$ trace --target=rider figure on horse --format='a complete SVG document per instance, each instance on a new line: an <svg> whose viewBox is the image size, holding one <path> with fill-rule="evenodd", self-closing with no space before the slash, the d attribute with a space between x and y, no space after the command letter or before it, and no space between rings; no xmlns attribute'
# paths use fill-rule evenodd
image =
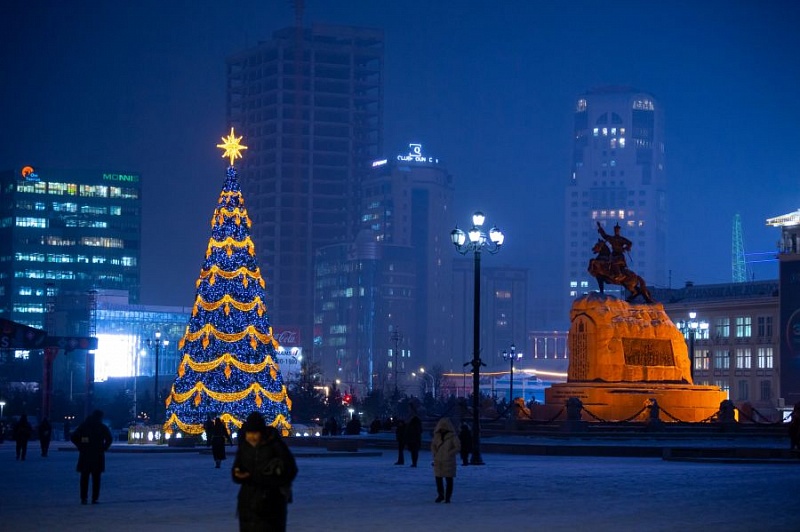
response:
<svg viewBox="0 0 800 532"><path fill-rule="evenodd" d="M614 226L614 235L607 234L599 222L597 222L598 233L611 247L611 259L609 267L609 272L612 277L618 277L624 273L628 268L627 262L625 256L625 252L630 252L633 243L628 239L620 235L620 227L618 223Z"/></svg>

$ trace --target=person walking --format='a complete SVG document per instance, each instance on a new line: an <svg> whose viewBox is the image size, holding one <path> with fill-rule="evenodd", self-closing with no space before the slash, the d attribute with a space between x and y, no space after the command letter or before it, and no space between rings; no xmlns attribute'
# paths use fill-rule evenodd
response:
<svg viewBox="0 0 800 532"><path fill-rule="evenodd" d="M28 442L32 434L33 430L31 425L27 418L27 414L22 414L13 429L13 434L16 444L16 460L24 461L26 459Z"/></svg>
<svg viewBox="0 0 800 532"><path fill-rule="evenodd" d="M226 443L232 443L230 434L224 422L218 416L213 423L212 436L211 441L212 453L215 463L216 468L221 468L221 462L226 459L226 451L225 447Z"/></svg>
<svg viewBox="0 0 800 532"><path fill-rule="evenodd" d="M398 458L394 465L404 465L404 450L406 445L407 437L407 430L406 423L402 419L398 419L396 423L396 427L395 432L398 449Z"/></svg>
<svg viewBox="0 0 800 532"><path fill-rule="evenodd" d="M52 428L50 423L47 417L43 418L38 427L38 435L40 444L41 452L41 457L47 457L52 435Z"/></svg>
<svg viewBox="0 0 800 532"><path fill-rule="evenodd" d="M446 417L442 417L438 422L435 429L431 446L431 450L433 457L433 465L437 491L436 503L445 502L450 504L453 491L454 479L456 475L456 457L460 450L460 444L451 421Z"/></svg>
<svg viewBox="0 0 800 532"><path fill-rule="evenodd" d="M422 424L420 418L415 415L410 420L407 427L407 444L411 457L411 467L417 467L418 460L422 437Z"/></svg>
<svg viewBox="0 0 800 532"><path fill-rule="evenodd" d="M460 451L461 460L463 466L469 465L469 456L472 451L472 433L466 422L462 422L459 433Z"/></svg>
<svg viewBox="0 0 800 532"><path fill-rule="evenodd" d="M88 488L90 475L92 480L92 504L98 503L101 484L101 475L105 470L105 451L111 446L113 439L110 430L103 422L103 411L95 410L71 435L71 441L79 450L77 470L80 474L80 492L81 504L87 504Z"/></svg>
<svg viewBox="0 0 800 532"><path fill-rule="evenodd" d="M242 426L241 433L245 435L239 442L232 469L232 476L234 483L241 484L237 499L237 513L241 532L260 531L285 531L287 523L287 506L292 497L291 486L298 471L295 459L275 427L267 426L260 413L252 412Z"/></svg>

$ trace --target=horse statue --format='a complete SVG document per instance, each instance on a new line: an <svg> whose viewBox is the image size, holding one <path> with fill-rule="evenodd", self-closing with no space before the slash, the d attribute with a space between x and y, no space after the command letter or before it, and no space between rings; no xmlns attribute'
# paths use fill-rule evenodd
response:
<svg viewBox="0 0 800 532"><path fill-rule="evenodd" d="M627 289L630 294L625 300L631 302L640 295L648 304L654 302L643 278L623 265L614 264L611 259L611 251L605 240L599 239L592 249L597 256L589 261L588 270L591 275L597 279L599 291L603 295L605 284L621 285Z"/></svg>

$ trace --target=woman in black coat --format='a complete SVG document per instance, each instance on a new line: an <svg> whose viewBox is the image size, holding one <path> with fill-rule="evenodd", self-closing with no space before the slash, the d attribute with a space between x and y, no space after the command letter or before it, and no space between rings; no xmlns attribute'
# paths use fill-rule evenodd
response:
<svg viewBox="0 0 800 532"><path fill-rule="evenodd" d="M230 435L224 422L218 417L214 420L213 425L211 441L212 453L215 463L215 468L220 468L221 461L226 459L226 453L225 444L231 442Z"/></svg>
<svg viewBox="0 0 800 532"><path fill-rule="evenodd" d="M255 411L248 417L241 430L244 435L240 440L234 461L232 473L234 482L241 485L237 501L237 511L241 531L285 531L287 520L287 505L291 500L291 485L298 472L294 457L282 439L277 429L267 426L262 416Z"/></svg>
<svg viewBox="0 0 800 532"><path fill-rule="evenodd" d="M96 410L71 434L71 441L79 450L77 469L80 474L80 490L81 504L87 504L89 477L92 477L92 504L97 504L100 492L101 476L105 469L105 451L111 446L113 439L109 429L102 421L103 411Z"/></svg>
<svg viewBox="0 0 800 532"><path fill-rule="evenodd" d="M411 467L417 467L417 465L422 438L422 432L423 432L421 420L418 416L413 416L407 426L407 444L411 457Z"/></svg>

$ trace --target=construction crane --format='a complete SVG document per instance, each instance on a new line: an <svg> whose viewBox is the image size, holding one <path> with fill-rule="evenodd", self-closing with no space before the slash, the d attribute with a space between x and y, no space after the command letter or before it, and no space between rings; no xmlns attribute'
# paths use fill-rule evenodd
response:
<svg viewBox="0 0 800 532"><path fill-rule="evenodd" d="M735 283L746 282L748 278L747 266L745 256L743 235L741 225L741 219L740 214L736 213L733 220L732 239L732 281Z"/></svg>

